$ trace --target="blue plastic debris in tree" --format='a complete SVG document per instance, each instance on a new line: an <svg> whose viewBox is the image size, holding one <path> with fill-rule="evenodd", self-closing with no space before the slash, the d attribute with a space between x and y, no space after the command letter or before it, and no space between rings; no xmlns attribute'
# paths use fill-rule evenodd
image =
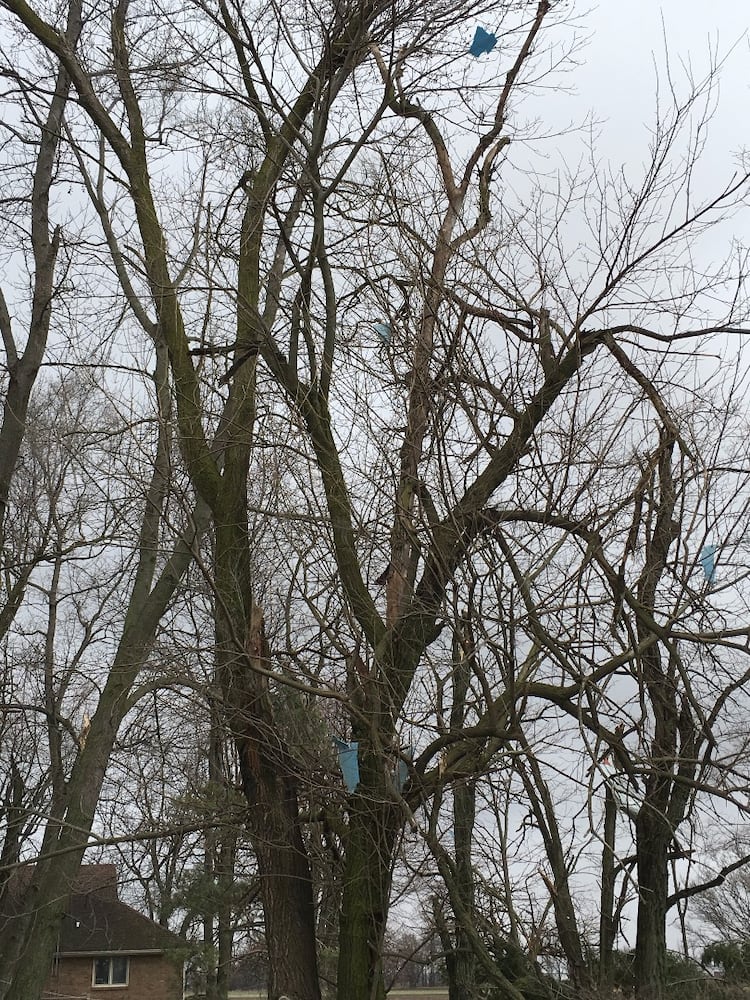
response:
<svg viewBox="0 0 750 1000"><path fill-rule="evenodd" d="M398 762L393 778L394 789L400 794L405 786L409 778L409 767L408 763L413 759L413 748L410 746L401 749L401 757Z"/></svg>
<svg viewBox="0 0 750 1000"><path fill-rule="evenodd" d="M714 583L715 573L717 545L706 545L702 548L699 559L706 578L710 583Z"/></svg>
<svg viewBox="0 0 750 1000"><path fill-rule="evenodd" d="M478 26L476 29L474 38L470 47L469 52L472 56L477 57L492 51L497 43L497 37L493 34Z"/></svg>
<svg viewBox="0 0 750 1000"><path fill-rule="evenodd" d="M354 792L358 786L359 782L358 751L358 741L353 741L349 742L333 737L333 741L338 753L340 766L346 788L350 792Z"/></svg>
<svg viewBox="0 0 750 1000"><path fill-rule="evenodd" d="M375 322L373 327L383 345L389 345L391 341L391 329L390 325L382 322Z"/></svg>

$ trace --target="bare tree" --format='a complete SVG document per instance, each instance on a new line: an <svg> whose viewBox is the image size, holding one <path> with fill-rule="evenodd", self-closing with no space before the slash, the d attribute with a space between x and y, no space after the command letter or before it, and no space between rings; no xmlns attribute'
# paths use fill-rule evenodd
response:
<svg viewBox="0 0 750 1000"><path fill-rule="evenodd" d="M19 0L1 5L67 72L84 115L68 131L124 303L156 355L161 418L174 400L181 467L212 525L209 554L184 539L158 579L152 552L165 513L165 465L173 459L163 418L133 588L117 656L70 783L77 810L43 854L71 848L72 866L84 847L101 781L121 718L118 698L132 688L175 583L191 555L205 572L214 607L216 672L224 716L234 740L262 889L273 996L319 997L315 901L307 825L322 821L305 762L282 717L284 686L327 708L356 746L358 777L344 799L321 782L320 797L334 803L343 856L337 988L339 997L384 997L383 944L399 842L421 807L449 784L456 785L466 842L453 860L429 827L422 832L441 867L455 913L472 911L471 892L459 893L450 866L470 869L471 785L511 748L524 752L549 855L558 928L569 928L565 951L582 984L587 972L577 945L565 860L530 725L542 731L545 711L569 721L573 750L597 764L601 743L619 751L624 773L647 784L636 837L641 894L638 973L641 996L658 997L663 989L669 845L712 758L710 731L731 688L704 710L687 665L718 646L743 656L744 631L706 622L694 542L707 532L698 483L721 469L694 447L702 419L673 388L680 352L744 330L743 261L685 273L681 255L709 224L734 210L748 190L744 173L701 201L693 196L694 145L683 164L679 143L702 96L699 89L661 116L640 183L594 170L557 201L537 190L530 209L500 197L499 179L524 141L513 108L540 69L547 30L565 11L549 0L501 6L503 74L495 85L479 86L455 40L461 22L484 14L480 4L362 3L296 7L288 16L226 3L191 6L184 20L128 2L89 14L85 36L110 40L79 57L55 23ZM468 627L484 650L469 657L472 689L457 677L447 634L464 635ZM565 238L567 215L584 200L587 251L574 268ZM468 918L460 924L488 976L516 996ZM34 970L18 968L9 996L29 996L42 987L43 962ZM441 684L454 674L455 714L447 728L434 711ZM478 580L470 623L456 620L454 589ZM40 900L60 899L61 878L44 861L37 884ZM715 522L735 540L746 520L745 498ZM629 697L640 707L628 737L617 731L619 709ZM57 908L52 906L37 951L50 959ZM271 597L269 565L283 576L286 608ZM464 101L472 128L450 125L455 101ZM708 287L726 289L725 302L708 310ZM282 644L271 619L284 620Z"/></svg>
<svg viewBox="0 0 750 1000"><path fill-rule="evenodd" d="M46 350L54 301L58 294L56 270L63 235L60 225L53 226L50 220L50 206L65 109L69 97L70 81L62 66L56 73L50 98L46 106L31 99L26 80L9 64L1 69L8 88L2 98L11 112L4 128L12 136L14 132L37 153L30 167L31 190L8 202L28 200L30 207L28 219L21 220L21 230L28 228L21 239L20 252L31 275L28 330L24 344L19 341L19 324L11 314L6 296L0 287L0 332L3 342L7 380L4 394L2 423L0 427L0 550L5 556L5 538L8 497L26 429L26 421L30 398ZM5 581L8 587L0 612L0 636L5 634L22 600L26 583L34 565L34 558L28 558ZM64 34L68 44L74 49L81 29L81 4L70 4ZM20 110L25 119L19 128L13 125L16 110ZM6 175L17 172L18 164L6 167ZM12 213L8 213L7 230L13 229Z"/></svg>

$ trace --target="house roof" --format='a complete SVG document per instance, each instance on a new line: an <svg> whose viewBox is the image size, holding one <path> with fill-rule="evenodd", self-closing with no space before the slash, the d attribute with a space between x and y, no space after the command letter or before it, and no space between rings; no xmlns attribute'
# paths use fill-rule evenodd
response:
<svg viewBox="0 0 750 1000"><path fill-rule="evenodd" d="M178 936L119 901L100 896L95 891L83 894L75 893L71 895L61 929L58 953L62 955L98 952L117 952L128 953L154 951L159 952L185 944Z"/></svg>
<svg viewBox="0 0 750 1000"><path fill-rule="evenodd" d="M169 949L184 945L184 941L176 935L133 909L117 898L117 873L114 865L83 865L74 882L61 928L58 949L58 955L113 953L133 954L139 952L161 953ZM18 912L22 905L23 890L30 880L32 872L29 867L15 871L7 908Z"/></svg>

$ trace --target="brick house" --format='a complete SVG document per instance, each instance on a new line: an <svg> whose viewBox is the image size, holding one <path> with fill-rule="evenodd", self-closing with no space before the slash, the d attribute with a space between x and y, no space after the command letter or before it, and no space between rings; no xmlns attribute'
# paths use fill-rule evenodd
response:
<svg viewBox="0 0 750 1000"><path fill-rule="evenodd" d="M119 900L116 867L112 865L89 865L81 867L70 896L51 973L43 997L47 1000L137 1000L183 1000L183 961L185 941ZM17 885L10 895L20 901L21 895L18 891L31 874L28 869L15 872Z"/></svg>

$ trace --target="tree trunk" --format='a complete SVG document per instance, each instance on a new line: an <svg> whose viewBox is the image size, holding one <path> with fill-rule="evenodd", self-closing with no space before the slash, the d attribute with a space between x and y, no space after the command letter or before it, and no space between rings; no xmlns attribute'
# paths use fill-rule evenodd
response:
<svg viewBox="0 0 750 1000"><path fill-rule="evenodd" d="M662 1000L666 985L666 925L668 882L667 854L673 831L667 815L673 774L672 770L677 754L677 707L675 665L671 651L666 651L666 660L660 645L653 644L645 648L639 659L639 666L653 715L653 735L650 751L652 769L645 779L644 800L636 819L636 849L639 895L634 970L638 1000ZM676 496L672 468L672 454L675 444L674 432L665 429L661 431L658 464L659 500L651 496L656 518L647 548L648 556L638 584L638 601L653 615L657 605L658 584L665 570L668 552L679 531L679 524L674 518ZM642 617L637 622L638 637L643 641L652 639L651 627Z"/></svg>
<svg viewBox="0 0 750 1000"><path fill-rule="evenodd" d="M69 784L69 792L64 817L52 817L48 820L41 852L31 883L23 898L23 914L13 920L12 936L4 941L0 961L0 1000L33 1000L41 995L51 967L70 890L84 855L109 756L124 709L116 708L117 703L124 704L125 698L113 697L112 684L102 692L99 708L93 718L85 750L79 754ZM110 715L109 725L102 723L102 715Z"/></svg>
<svg viewBox="0 0 750 1000"><path fill-rule="evenodd" d="M270 653L264 631L262 612L252 601L247 527L240 510L247 511L244 499L234 518L223 516L217 528L215 560L217 591L216 616L217 668L224 696L227 721L238 752L244 794L248 804L247 825L258 863L270 970L269 1000L285 996L293 1000L320 1000L312 877L299 817L297 765L289 752L275 718L267 678L270 667ZM246 478L238 479L240 494L244 494ZM238 650L238 637L244 637L245 650Z"/></svg>
<svg viewBox="0 0 750 1000"><path fill-rule="evenodd" d="M615 851L617 806L611 789L605 783L604 832L604 844L602 854L602 867L600 905L598 983L600 991L605 994L611 991L612 983L612 964L615 935L614 906L615 880Z"/></svg>
<svg viewBox="0 0 750 1000"><path fill-rule="evenodd" d="M393 852L400 820L396 805L390 798L385 784L387 766L383 756L367 749L363 740L360 744L360 768L361 784L351 799L340 919L337 1000L384 1000L385 994L382 964L382 945L389 904Z"/></svg>
<svg viewBox="0 0 750 1000"><path fill-rule="evenodd" d="M667 854L672 835L665 817L650 808L646 804L640 810L636 824L637 836L637 866L639 893L635 961L634 968L638 1000L662 1000L666 979L666 926L668 883L668 867Z"/></svg>
<svg viewBox="0 0 750 1000"><path fill-rule="evenodd" d="M475 782L466 781L457 784L453 790L454 836L456 879L456 891L461 901L464 913L473 918L475 902L474 875L471 855L475 820ZM476 994L476 958L465 928L461 919L457 919L453 951L446 959L448 975L449 1000L473 1000Z"/></svg>
<svg viewBox="0 0 750 1000"><path fill-rule="evenodd" d="M476 992L476 959L466 927L466 921L475 922L475 906L474 873L472 859L473 836L476 816L475 781L466 778L453 785L454 854L456 881L455 891L461 913L455 913L454 949L446 957L449 991L449 1000L472 1000ZM471 625L472 608L470 603L460 628L455 630L453 645L453 670L452 675L453 697L450 716L451 732L459 733L465 727L468 712L467 701L472 672L476 669L474 640Z"/></svg>
<svg viewBox="0 0 750 1000"><path fill-rule="evenodd" d="M34 261L34 277L29 332L24 350L19 356L14 339L11 320L4 297L0 290L0 330L5 347L7 368L9 377L0 430L0 547L10 488L26 429L26 417L31 394L46 348L55 293L55 268L60 242L59 226L50 236L49 197L57 166L57 156L65 107L67 103L71 82L67 72L60 66L56 75L55 86L46 120L40 130L39 148L34 169L31 197L31 242ZM82 0L72 0L68 7L65 40L71 49L75 49L81 29Z"/></svg>
<svg viewBox="0 0 750 1000"><path fill-rule="evenodd" d="M206 832L205 861L205 876L207 883L218 886L218 899L211 896L204 915L204 944L206 957L211 957L211 962L206 971L206 1000L227 1000L230 983L232 951L232 889L234 877L237 836L237 828L229 827L218 830L209 828ZM221 796L220 800L228 805L230 796L227 776L222 767L223 729L220 715L213 698L210 702L209 775L213 794Z"/></svg>
<svg viewBox="0 0 750 1000"><path fill-rule="evenodd" d="M269 1000L278 1000L283 996L296 1000L320 1000L315 933L315 914L310 870L299 823L296 789L292 779L285 777L280 780L272 779L266 784L257 822L251 823L256 832L255 843L264 909L266 938L270 968L268 992Z"/></svg>
<svg viewBox="0 0 750 1000"><path fill-rule="evenodd" d="M519 741L526 754L526 762L519 759L518 766L538 827L543 839L554 882L549 885L560 945L567 961L569 978L578 995L590 994L593 986L591 969L586 961L570 889L568 867L557 821L554 803L539 763L525 737L521 734Z"/></svg>
<svg viewBox="0 0 750 1000"><path fill-rule="evenodd" d="M18 923L13 942L16 946L12 957L12 977L1 994L5 1000L33 1000L41 996L58 944L61 923L67 907L70 888L79 868L85 849L85 844L80 844L76 850L38 864L32 883L24 896L24 906L28 912L28 919ZM2 974L5 980L5 961Z"/></svg>
<svg viewBox="0 0 750 1000"><path fill-rule="evenodd" d="M320 1000L315 931L315 915L311 872L300 825L296 774L293 763L280 738L264 693L246 699L244 718L239 719L236 708L230 721L240 759L243 789L248 805L248 828L257 858L265 920L265 929L270 969L269 1000L284 996L294 1000Z"/></svg>

